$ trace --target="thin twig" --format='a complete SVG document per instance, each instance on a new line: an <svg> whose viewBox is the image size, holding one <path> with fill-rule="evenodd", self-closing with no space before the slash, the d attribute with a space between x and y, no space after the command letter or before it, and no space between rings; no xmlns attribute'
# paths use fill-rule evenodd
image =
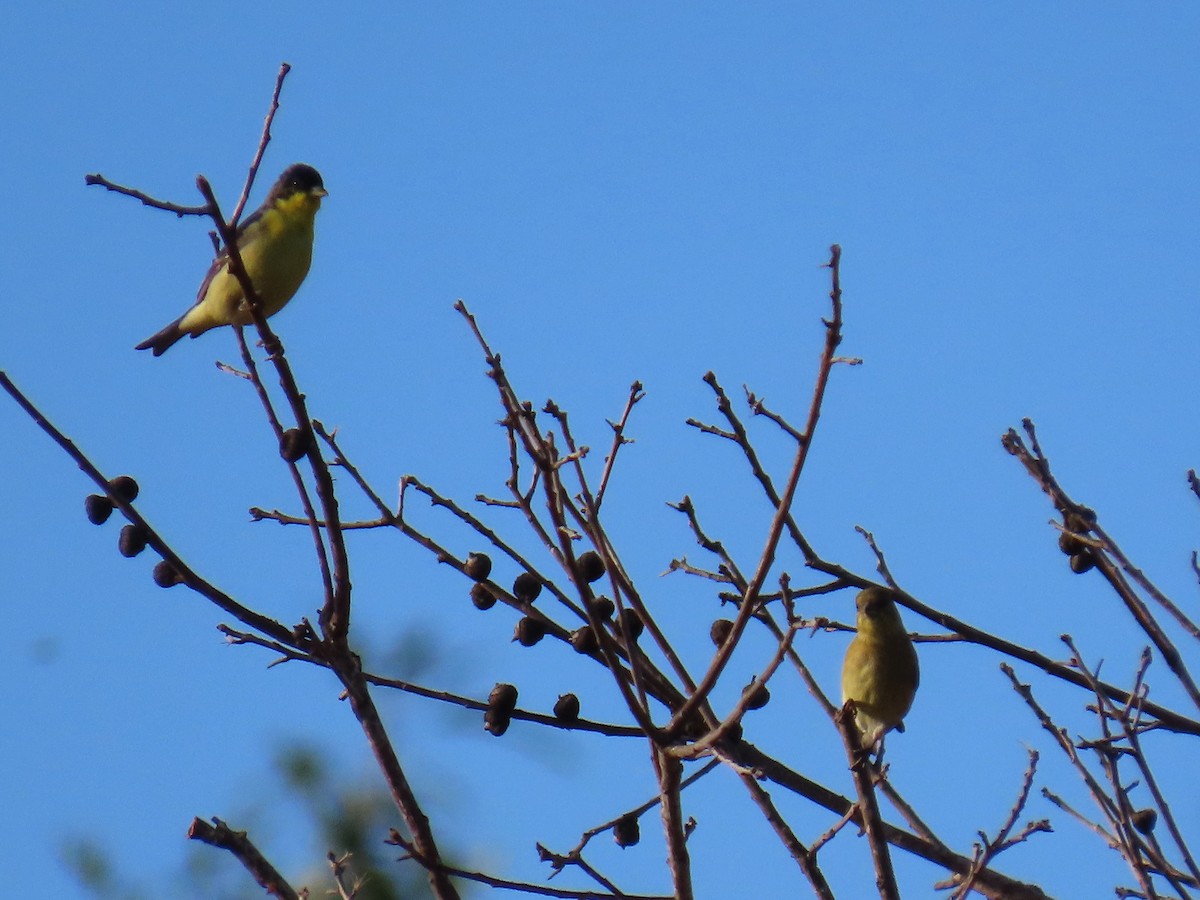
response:
<svg viewBox="0 0 1200 900"><path fill-rule="evenodd" d="M634 407L639 402L646 396L641 381L634 381L630 388L630 394L623 413L618 423L609 423L614 432L612 448L605 459L605 464L596 493L594 509L590 512L593 517L598 515L620 447L633 441L625 436L625 430Z"/></svg>
<svg viewBox="0 0 1200 900"><path fill-rule="evenodd" d="M282 900L299 900L300 895L266 859L248 838L246 832L234 831L222 820L214 817L211 825L197 817L193 820L187 835L189 839L197 840L228 851L239 860L260 886L270 894Z"/></svg>
<svg viewBox="0 0 1200 900"><path fill-rule="evenodd" d="M692 900L693 896L690 857L687 847L687 837L681 802L681 777L683 763L655 745L652 751L659 782L660 810L667 847L667 860L674 887L674 897L678 900Z"/></svg>
<svg viewBox="0 0 1200 900"><path fill-rule="evenodd" d="M516 708L511 713L511 718L563 730L588 732L617 737L644 737L644 732L638 727L601 722L580 718L565 720L549 715ZM489 708L488 701L475 699L450 692L426 687L406 680L391 678L364 671L363 677L368 683L471 710L483 712ZM227 625L219 625L217 629L227 636L230 643L240 645L246 644L260 646L280 653L284 658L271 665L284 661L299 661L330 668L330 662L317 656L301 653L253 634L239 631Z"/></svg>
<svg viewBox="0 0 1200 900"><path fill-rule="evenodd" d="M1159 625L1146 605L1120 574L1122 568L1145 589L1194 636L1200 636L1200 629L1131 565L1117 546L1099 527L1093 511L1074 502L1066 493L1051 472L1049 462L1040 447L1033 422L1027 418L1021 422L1030 440L1032 451L1012 428L1001 438L1004 449L1018 459L1060 511L1085 521L1105 543L1105 552L1092 552L1097 568L1109 582L1139 626L1146 632L1195 706L1200 707L1200 692L1177 648Z"/></svg>
<svg viewBox="0 0 1200 900"><path fill-rule="evenodd" d="M834 894L823 873L817 863L817 852L824 842L820 840L808 849L796 836L773 803L770 796L752 776L743 773L740 777L751 797L812 886L818 900L834 900ZM842 821L846 822L853 813L853 808Z"/></svg>
<svg viewBox="0 0 1200 900"><path fill-rule="evenodd" d="M1029 762L1016 799L1006 819L993 839L989 839L983 831L978 832L981 843L977 846L971 870L959 882L952 896L953 900L964 900L968 896L979 873L988 866L995 857L1005 850L1025 840L1034 833L1052 831L1049 821L1043 820L1028 823L1015 837L1010 837L1020 815L1026 806L1036 773L1039 756L1036 750L1029 749Z"/></svg>
<svg viewBox="0 0 1200 900"><path fill-rule="evenodd" d="M289 460L285 460L305 514L305 518L314 542L316 555L327 604L333 601L333 584L329 561L329 555L321 533L324 522L319 522L307 487L297 464ZM278 447L283 441L284 429L260 375L254 358L245 339L242 325L235 325L234 330L248 378L254 386L265 413L275 435Z"/></svg>
<svg viewBox="0 0 1200 900"><path fill-rule="evenodd" d="M223 217L211 185L203 176L197 178L197 186L209 204L211 217L220 235L227 254L229 271L238 281L246 301L246 307L258 331L269 358L274 366L298 427L302 432L318 498L322 507L332 563L332 593L327 596L320 615L321 626L327 637L344 642L348 635L350 620L350 586L349 559L341 529L337 498L328 466L321 454L313 430L305 399L299 388L285 355L282 343L267 324L261 300L247 272L237 244L235 231Z"/></svg>
<svg viewBox="0 0 1200 900"><path fill-rule="evenodd" d="M554 853L538 843L539 854L542 860L549 863L556 874L569 865L583 866L581 853L593 838L610 831L623 821L638 818L661 803L663 797L659 794L639 805L599 825L584 831L575 847L563 854ZM679 791L682 791L718 767L719 761L712 760L679 782Z"/></svg>
<svg viewBox="0 0 1200 900"><path fill-rule="evenodd" d="M609 898L621 898L621 900L673 900L670 896L571 890L554 888L549 886L503 879L480 872L467 870L450 866L438 861L437 868L446 875L464 879L495 888L511 890L523 893L574 900L609 900ZM430 866L435 864L422 858L419 851L393 828L385 843L402 847L408 856L424 866Z"/></svg>
<svg viewBox="0 0 1200 900"><path fill-rule="evenodd" d="M848 713L852 700L834 718L842 737L858 797L858 807L861 813L859 821L867 837L875 870L876 884L881 900L899 900L900 894L880 813L874 787L876 771L869 761L869 749L860 744L859 730L854 715Z"/></svg>
<svg viewBox="0 0 1200 900"><path fill-rule="evenodd" d="M840 281L840 247L836 244L831 247L830 261L832 318L824 321L826 328L825 344L820 359L816 381L803 434L805 439L799 443L793 464L770 526L754 573L749 580L729 638L717 651L704 675L682 708L676 711L667 733L677 733L707 698L731 657L732 652L756 607L759 593L765 582L772 565L785 522L790 516L790 510L819 419L836 349L841 341L842 307Z"/></svg>
<svg viewBox="0 0 1200 900"><path fill-rule="evenodd" d="M230 220L231 225L236 228L249 197L250 193L267 146L271 139L271 127L275 116L279 108L279 100L284 81L291 68L290 64L283 62L278 72L270 106L264 122L257 151L250 165L242 193L235 208Z"/></svg>
<svg viewBox="0 0 1200 900"><path fill-rule="evenodd" d="M743 741L738 746L739 755L744 765L756 770L765 778L805 798L840 817L851 811L853 820L859 822L860 815L854 802L793 770L760 751L750 743ZM965 874L970 868L972 860L884 821L882 831L885 838L891 845L954 872ZM1048 900L1047 894L1036 885L1022 882L993 870L987 870L978 876L976 890L991 900Z"/></svg>
<svg viewBox="0 0 1200 900"><path fill-rule="evenodd" d="M209 216L212 212L208 205L193 206L177 204L166 201L159 200L141 191L118 184L97 173L85 174L85 184L89 186L100 186L112 192L131 197L140 201L145 206L173 213L181 218L185 216Z"/></svg>
<svg viewBox="0 0 1200 900"><path fill-rule="evenodd" d="M725 740L735 727L740 722L754 700L756 691L765 687L791 649L798 628L793 625L788 628L778 640L775 653L764 669L743 692L731 710L717 727L701 738L690 744L673 747L672 752L681 758L693 758L707 752L709 748Z"/></svg>
<svg viewBox="0 0 1200 900"><path fill-rule="evenodd" d="M299 647L291 630L282 624L242 605L204 579L182 560L166 541L141 515L133 505L112 491L109 481L77 446L58 429L16 386L4 372L0 370L0 385L50 438L71 457L82 471L91 479L128 521L139 528L146 536L148 545L164 560L169 563L182 583L246 625L261 632L286 645Z"/></svg>

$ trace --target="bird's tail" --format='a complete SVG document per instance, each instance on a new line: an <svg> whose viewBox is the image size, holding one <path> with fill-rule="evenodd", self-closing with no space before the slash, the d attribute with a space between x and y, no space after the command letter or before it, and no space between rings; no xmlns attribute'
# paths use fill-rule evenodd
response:
<svg viewBox="0 0 1200 900"><path fill-rule="evenodd" d="M161 355L183 337L187 333L180 327L182 320L182 316L136 346L137 350L152 349L153 356L157 357Z"/></svg>

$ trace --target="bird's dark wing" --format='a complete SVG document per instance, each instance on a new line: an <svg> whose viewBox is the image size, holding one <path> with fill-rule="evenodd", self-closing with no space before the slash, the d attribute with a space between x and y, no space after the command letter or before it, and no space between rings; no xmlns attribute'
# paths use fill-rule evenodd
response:
<svg viewBox="0 0 1200 900"><path fill-rule="evenodd" d="M197 292L196 304L202 302L213 279L219 272L227 266L229 259L228 249L223 247L212 262ZM264 208L260 206L247 218L242 221L237 228L236 235L238 246L242 246L242 240L247 229L263 217Z"/></svg>

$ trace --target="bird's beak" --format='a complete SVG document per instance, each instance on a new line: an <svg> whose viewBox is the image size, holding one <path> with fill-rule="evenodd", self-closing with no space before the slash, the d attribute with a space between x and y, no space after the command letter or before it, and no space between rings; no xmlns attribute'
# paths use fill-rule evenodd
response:
<svg viewBox="0 0 1200 900"><path fill-rule="evenodd" d="M328 191L323 188L313 188L310 193L313 197L322 198L328 196Z"/></svg>

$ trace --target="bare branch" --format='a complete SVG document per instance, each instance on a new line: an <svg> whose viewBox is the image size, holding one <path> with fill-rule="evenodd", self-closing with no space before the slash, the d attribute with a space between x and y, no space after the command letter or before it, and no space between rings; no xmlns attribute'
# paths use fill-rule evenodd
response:
<svg viewBox="0 0 1200 900"><path fill-rule="evenodd" d="M682 708L676 711L667 733L678 732L712 690L730 658L733 650L758 604L758 595L770 571L786 519L790 519L790 509L820 415L826 389L832 368L834 353L841 340L841 323L842 307L839 269L841 248L833 244L830 257L832 318L824 321L826 336L804 433L804 439L799 445L786 485L778 503L755 571L744 591L742 605L738 611L730 638L718 649L708 669Z"/></svg>
<svg viewBox="0 0 1200 900"><path fill-rule="evenodd" d="M553 888L548 886L502 879L479 872L466 870L438 863L438 869L446 875L464 879L496 888L517 891L523 893L574 900L608 900L608 898L621 898L621 900L672 900L670 896L621 893L604 893L592 891L579 891ZM397 832L393 829L386 843L402 847L406 850L409 857L424 865L430 864L422 859L418 851Z"/></svg>
<svg viewBox="0 0 1200 900"><path fill-rule="evenodd" d="M275 116L279 108L279 101L283 83L291 68L290 64L283 62L278 72L270 106L264 121L264 125L257 150L249 168L243 191L234 210L230 220L231 225L236 228L249 197L250 193L267 146L271 139L271 127Z"/></svg>
<svg viewBox="0 0 1200 900"><path fill-rule="evenodd" d="M197 840L228 851L239 860L260 886L270 894L282 900L299 900L300 895L262 855L248 838L246 832L233 831L220 819L214 817L211 825L197 817L193 821L188 832L189 839Z"/></svg>
<svg viewBox="0 0 1200 900"><path fill-rule="evenodd" d="M204 579L186 564L161 536L141 515L132 504L113 491L109 481L77 446L58 429L49 420L15 385L4 372L0 370L0 385L51 439L63 449L121 512L127 520L142 531L149 546L172 567L179 581L246 625L261 632L286 645L297 646L293 633L282 624L242 605Z"/></svg>
<svg viewBox="0 0 1200 900"><path fill-rule="evenodd" d="M174 213L181 218L185 216L207 216L211 214L211 208L207 205L194 206L182 205L160 200L138 190L117 184L98 173L85 174L85 184L89 186L100 186L112 192L122 194L138 200L145 206Z"/></svg>
<svg viewBox="0 0 1200 900"><path fill-rule="evenodd" d="M631 385L629 397L623 413L619 421L615 423L609 423L614 432L612 448L605 459L605 466L596 492L595 507L591 512L592 516L598 515L619 450L624 444L631 443L633 439L625 438L625 431L629 418L635 405L646 396L641 381L636 381Z"/></svg>
<svg viewBox="0 0 1200 900"><path fill-rule="evenodd" d="M1039 756L1036 750L1029 749L1029 762L1017 797L1008 816L993 839L989 839L983 832L979 832L981 843L977 845L970 871L958 881L958 885L952 896L953 900L964 900L972 890L974 882L980 871L987 867L995 857L1005 850L1024 841L1034 833L1053 831L1048 820L1030 821L1016 836L1010 836L1021 813L1027 804L1037 767Z"/></svg>
<svg viewBox="0 0 1200 900"><path fill-rule="evenodd" d="M1060 512L1071 515L1089 524L1092 530L1105 542L1105 552L1094 552L1097 567L1109 582L1139 625L1151 639L1166 663L1196 706L1200 708L1200 692L1176 647L1159 625L1146 605L1119 573L1125 570L1186 628L1195 636L1200 636L1200 629L1136 570L1129 563L1115 543L1100 529L1093 511L1074 502L1065 492L1051 473L1049 462L1041 450L1032 421L1026 418L1022 424L1030 440L1032 452L1013 428L1002 437L1002 444L1007 451L1019 460Z"/></svg>
<svg viewBox="0 0 1200 900"><path fill-rule="evenodd" d="M853 700L848 702L834 718L844 743L858 797L859 821L867 837L876 874L876 884L881 900L899 900L900 896L874 789L876 770L869 763L869 748L865 748L860 744L859 730L852 712Z"/></svg>

